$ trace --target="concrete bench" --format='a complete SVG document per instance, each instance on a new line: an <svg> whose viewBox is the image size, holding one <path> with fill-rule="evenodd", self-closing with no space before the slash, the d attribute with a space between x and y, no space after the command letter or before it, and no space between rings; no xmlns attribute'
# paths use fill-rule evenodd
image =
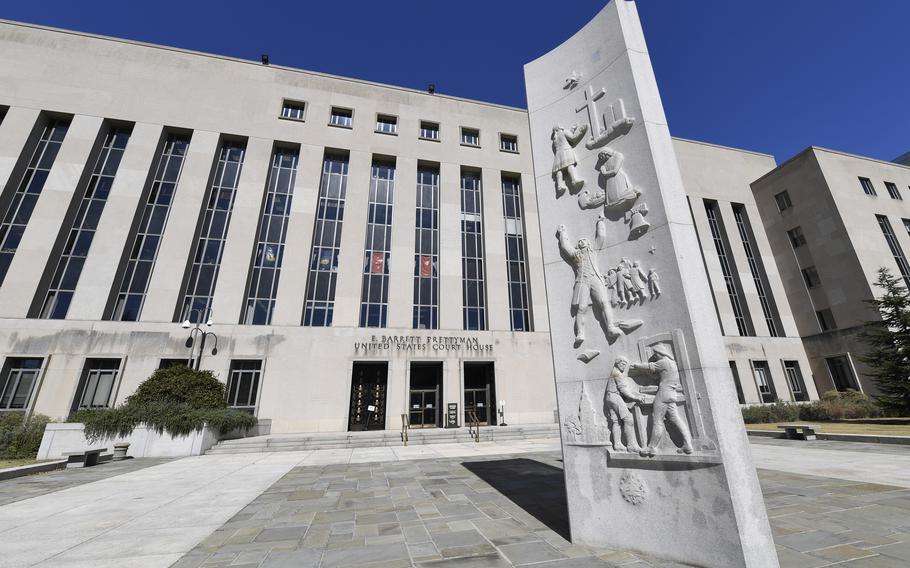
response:
<svg viewBox="0 0 910 568"><path fill-rule="evenodd" d="M816 440L816 430L820 429L820 426L816 425L800 424L782 424L777 427L785 430L788 439L799 440Z"/></svg>
<svg viewBox="0 0 910 568"><path fill-rule="evenodd" d="M67 468L71 468L90 467L98 464L101 454L107 450L107 448L100 448L98 449L92 449L75 452L64 453L63 456L67 458Z"/></svg>

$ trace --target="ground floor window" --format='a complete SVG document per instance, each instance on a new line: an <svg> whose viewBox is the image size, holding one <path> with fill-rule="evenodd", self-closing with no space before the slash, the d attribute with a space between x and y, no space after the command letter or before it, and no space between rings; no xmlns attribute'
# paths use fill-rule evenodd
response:
<svg viewBox="0 0 910 568"><path fill-rule="evenodd" d="M408 413L409 424L411 428L431 428L441 426L442 414L441 408L442 402L443 367L441 362L426 363L422 362L412 362L410 368L409 395L408 402L409 406Z"/></svg>
<svg viewBox="0 0 910 568"><path fill-rule="evenodd" d="M232 360L226 389L226 399L229 407L255 414L262 364L262 360Z"/></svg>
<svg viewBox="0 0 910 568"><path fill-rule="evenodd" d="M44 359L38 358L10 358L6 359L0 380L0 410L23 410L27 408L38 379Z"/></svg>
<svg viewBox="0 0 910 568"><path fill-rule="evenodd" d="M729 363L736 391L739 404L744 404L746 403L737 367L735 361L731 360L730 359Z"/></svg>
<svg viewBox="0 0 910 568"><path fill-rule="evenodd" d="M784 369L788 385L794 401L806 401L809 399L799 365L797 361L783 361Z"/></svg>
<svg viewBox="0 0 910 568"><path fill-rule="evenodd" d="M105 408L111 405L114 389L119 375L121 364L121 359L96 358L88 358L85 364L71 409L74 410Z"/></svg>
<svg viewBox="0 0 910 568"><path fill-rule="evenodd" d="M772 403L777 401L777 394L770 373L769 367L767 361L752 361L753 372L760 397L762 402L767 403Z"/></svg>
<svg viewBox="0 0 910 568"><path fill-rule="evenodd" d="M354 362L352 372L351 393L348 431L381 430L385 429L386 399L388 372L388 362Z"/></svg>
<svg viewBox="0 0 910 568"><path fill-rule="evenodd" d="M471 422L472 411L481 425L496 425L496 404L494 366L493 362L465 362L464 367L464 399L465 425Z"/></svg>
<svg viewBox="0 0 910 568"><path fill-rule="evenodd" d="M848 358L845 354L839 356L825 358L835 389L841 392L851 389L856 390L860 390Z"/></svg>

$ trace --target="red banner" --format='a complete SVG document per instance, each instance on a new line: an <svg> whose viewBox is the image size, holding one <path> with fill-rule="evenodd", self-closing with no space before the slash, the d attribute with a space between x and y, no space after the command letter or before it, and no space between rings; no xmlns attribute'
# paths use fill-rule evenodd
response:
<svg viewBox="0 0 910 568"><path fill-rule="evenodd" d="M420 277L432 277L432 257L427 255L420 255Z"/></svg>
<svg viewBox="0 0 910 568"><path fill-rule="evenodd" d="M378 274L384 273L384 268L385 252L373 252L372 255L371 269L371 273Z"/></svg>

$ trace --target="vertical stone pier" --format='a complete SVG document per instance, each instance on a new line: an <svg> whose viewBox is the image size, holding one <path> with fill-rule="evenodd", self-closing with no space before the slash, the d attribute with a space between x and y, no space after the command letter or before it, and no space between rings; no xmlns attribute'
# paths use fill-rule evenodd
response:
<svg viewBox="0 0 910 568"><path fill-rule="evenodd" d="M700 251L650 60L634 2L613 0L588 24L560 46L525 66L525 74L559 409L572 540L582 544L626 548L694 565L717 567L777 567L778 562L746 436Z"/></svg>

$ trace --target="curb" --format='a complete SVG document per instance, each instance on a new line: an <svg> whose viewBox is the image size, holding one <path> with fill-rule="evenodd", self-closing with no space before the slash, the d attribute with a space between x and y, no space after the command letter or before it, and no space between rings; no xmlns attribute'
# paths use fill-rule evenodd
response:
<svg viewBox="0 0 910 568"><path fill-rule="evenodd" d="M910 445L910 437L906 436L877 435L871 434L859 434L825 433L816 431L816 437L820 440L871 443L901 445ZM783 432L759 430L747 430L748 436L777 438L786 440L786 436Z"/></svg>
<svg viewBox="0 0 910 568"><path fill-rule="evenodd" d="M47 472L66 468L67 459L54 461L3 469L0 469L0 481L29 475L37 473Z"/></svg>

